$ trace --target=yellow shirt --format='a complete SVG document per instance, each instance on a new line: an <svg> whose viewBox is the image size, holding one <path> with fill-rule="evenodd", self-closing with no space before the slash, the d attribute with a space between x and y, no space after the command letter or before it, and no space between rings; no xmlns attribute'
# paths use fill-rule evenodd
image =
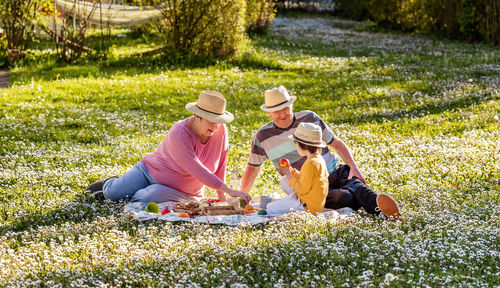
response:
<svg viewBox="0 0 500 288"><path fill-rule="evenodd" d="M305 210L315 215L319 213L323 212L329 185L327 167L324 158L319 154L314 154L305 161L300 172L294 169L293 168L292 175L293 177L289 180L289 184L295 189L297 195L305 206Z"/></svg>

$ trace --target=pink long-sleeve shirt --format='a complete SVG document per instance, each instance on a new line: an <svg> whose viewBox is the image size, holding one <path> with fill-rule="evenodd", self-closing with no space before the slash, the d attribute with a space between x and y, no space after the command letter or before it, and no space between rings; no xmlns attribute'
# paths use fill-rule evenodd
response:
<svg viewBox="0 0 500 288"><path fill-rule="evenodd" d="M205 185L214 189L218 189L224 181L228 153L229 147L226 127L223 123L209 139L207 143L203 144L200 141L187 126L187 119L174 124L156 151L145 156L141 161L146 167L152 177L162 184L196 197L201 197Z"/></svg>

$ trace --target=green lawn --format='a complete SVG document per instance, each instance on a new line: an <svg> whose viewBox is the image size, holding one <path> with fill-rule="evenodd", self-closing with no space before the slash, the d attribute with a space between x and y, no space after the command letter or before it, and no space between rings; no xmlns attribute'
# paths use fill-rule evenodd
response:
<svg viewBox="0 0 500 288"><path fill-rule="evenodd" d="M242 53L233 59L208 65L167 65L158 58L130 59L122 55L143 47L158 47L154 37L119 38L111 52L123 57L99 63L85 59L73 65L58 65L51 58L46 43L30 52L38 56L11 71L11 87L0 92L0 286L65 286L286 287L351 286L374 287L391 286L414 287L494 287L500 285L500 181L500 63L499 48L410 35L369 32L363 24L324 17L312 18L285 18L277 17L268 36L257 36L245 41ZM401 206L405 221L384 221L362 213L338 222L331 222L305 214L290 215L264 226L234 227L166 223L161 221L137 222L123 214L123 203L96 202L83 192L88 184L112 175L120 175L157 146L173 123L190 115L184 108L185 103L195 101L201 90L217 90L228 98L228 110L235 114L235 121L229 124L231 146L228 169L245 167L253 132L269 120L260 108L265 90L282 84L297 96L294 111L309 109L317 112L348 145L364 176L373 190L392 194ZM266 163L251 195L279 193L277 172Z"/></svg>

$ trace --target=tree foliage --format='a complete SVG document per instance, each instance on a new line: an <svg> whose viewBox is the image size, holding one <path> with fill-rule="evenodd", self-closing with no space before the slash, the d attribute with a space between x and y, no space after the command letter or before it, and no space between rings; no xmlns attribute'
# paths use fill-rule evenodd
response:
<svg viewBox="0 0 500 288"><path fill-rule="evenodd" d="M359 20L370 19L381 25L418 33L435 32L453 38L471 41L483 41L500 44L500 1L496 0L377 0L337 0L337 14Z"/></svg>
<svg viewBox="0 0 500 288"><path fill-rule="evenodd" d="M188 55L206 57L224 58L233 55L244 36L245 22L245 0L153 0L155 5L161 10L164 17L162 20L162 36L168 52L178 54L184 57Z"/></svg>
<svg viewBox="0 0 500 288"><path fill-rule="evenodd" d="M22 0L0 0L0 29L3 30L7 48L13 50L24 50L31 41L34 33L40 10L46 1L47 0L32 0L28 1Z"/></svg>
<svg viewBox="0 0 500 288"><path fill-rule="evenodd" d="M264 31L273 20L275 15L274 2L273 0L247 0L246 15L246 26L248 31L255 32L260 32Z"/></svg>

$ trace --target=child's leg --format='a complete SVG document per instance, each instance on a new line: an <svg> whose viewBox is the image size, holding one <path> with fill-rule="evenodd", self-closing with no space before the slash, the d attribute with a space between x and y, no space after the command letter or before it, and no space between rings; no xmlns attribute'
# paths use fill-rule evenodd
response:
<svg viewBox="0 0 500 288"><path fill-rule="evenodd" d="M295 193L293 193L288 195L284 198L267 204L266 209L267 213L270 214L284 214L292 212L303 211L305 211L304 207L300 201L297 197Z"/></svg>
<svg viewBox="0 0 500 288"><path fill-rule="evenodd" d="M287 195L294 194L297 192L291 187L287 178L285 177L287 176L282 176L280 179L280 185L282 189Z"/></svg>

